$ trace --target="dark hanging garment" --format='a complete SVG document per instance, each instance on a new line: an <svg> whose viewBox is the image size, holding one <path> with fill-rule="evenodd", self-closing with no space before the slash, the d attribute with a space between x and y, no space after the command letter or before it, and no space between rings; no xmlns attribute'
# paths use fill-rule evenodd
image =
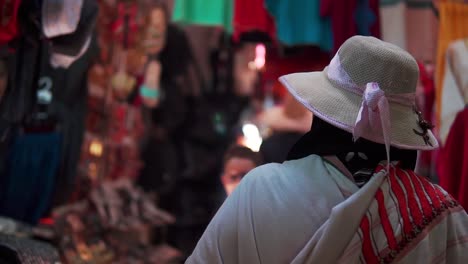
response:
<svg viewBox="0 0 468 264"><path fill-rule="evenodd" d="M52 85L52 89L54 98L48 109L49 114L56 117L58 121L63 139L61 160L57 176L57 185L54 203L59 204L66 202L74 186L77 173L77 166L81 153L81 147L83 140L85 128L85 121L87 110L88 80L88 71L95 59L98 49L94 36L90 46L85 54L72 64L68 69L58 68L55 69L47 62L41 74L41 78L50 78ZM47 54L50 54L48 50Z"/></svg>
<svg viewBox="0 0 468 264"><path fill-rule="evenodd" d="M0 112L3 119L11 123L18 123L22 121L27 114L31 112L35 101L35 91L33 88L33 80L32 75L35 71L35 66L38 62L38 46L32 45L23 39L19 41L19 44L16 52L8 57L8 66L9 74L7 88L0 104Z"/></svg>
<svg viewBox="0 0 468 264"><path fill-rule="evenodd" d="M0 214L18 220L33 224L37 224L38 220L46 214L50 206L54 191L56 175L60 160L61 136L58 132L52 132L48 133L19 133L13 141L10 154L8 158L8 167L3 177L0 177Z"/></svg>

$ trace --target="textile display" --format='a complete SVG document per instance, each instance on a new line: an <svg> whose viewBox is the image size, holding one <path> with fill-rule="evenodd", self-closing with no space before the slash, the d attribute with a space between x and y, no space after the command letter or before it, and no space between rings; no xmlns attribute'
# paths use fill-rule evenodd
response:
<svg viewBox="0 0 468 264"><path fill-rule="evenodd" d="M468 12L468 5L460 2L450 1L440 1L439 10L440 15L439 20L439 28L438 45L436 61L437 61L436 72L436 125L440 124L442 117L442 94L445 71L446 71L445 62L444 58L448 48L451 43L456 40L466 38L468 35Z"/></svg>
<svg viewBox="0 0 468 264"><path fill-rule="evenodd" d="M8 57L7 66L9 70L9 81L0 106L2 118L13 123L19 122L25 118L26 114L30 112L34 103L35 90L31 88L34 87L31 73L34 72L37 66L40 62L38 59L39 48L30 44L25 40L20 40L18 45L17 52Z"/></svg>
<svg viewBox="0 0 468 264"><path fill-rule="evenodd" d="M333 49L334 54L342 44L349 38L355 35L371 35L376 37L380 37L379 0L352 0L343 2L334 0L320 0L320 15L323 17L330 17L333 31Z"/></svg>
<svg viewBox="0 0 468 264"><path fill-rule="evenodd" d="M468 211L468 163L466 162L468 159L468 107L465 107L465 109L458 113L447 138L445 146L441 149L438 161L438 170L440 181L440 185L458 200L463 207Z"/></svg>
<svg viewBox="0 0 468 264"><path fill-rule="evenodd" d="M233 32L232 20L233 18L233 1L227 0L212 1L210 0L199 0L195 1L191 0L175 0L172 21L190 24L196 24L210 26L223 26L227 32Z"/></svg>
<svg viewBox="0 0 468 264"><path fill-rule="evenodd" d="M275 26L274 21L272 17L268 12L264 4L264 0L235 0L234 3L234 7L233 24L234 30L233 34L235 39L239 39L242 33L247 33L250 31L258 31L267 33L273 40L276 34L275 31Z"/></svg>
<svg viewBox="0 0 468 264"><path fill-rule="evenodd" d="M325 51L330 51L333 46L333 40L330 19L324 19L320 18L320 1L318 0L303 1L299 0L266 0L265 3L268 10L275 20L278 40L286 45L308 45L313 44L318 46Z"/></svg>
<svg viewBox="0 0 468 264"><path fill-rule="evenodd" d="M56 132L51 133L33 134L20 134L14 139L9 157L9 165L5 173L0 180L0 215L4 215L12 218L32 224L36 224L39 219L49 210L54 192L55 180L60 161L62 138L60 134Z"/></svg>

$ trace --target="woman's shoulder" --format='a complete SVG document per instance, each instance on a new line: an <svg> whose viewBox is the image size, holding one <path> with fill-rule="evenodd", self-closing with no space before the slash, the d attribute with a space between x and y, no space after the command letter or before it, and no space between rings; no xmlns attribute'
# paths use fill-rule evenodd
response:
<svg viewBox="0 0 468 264"><path fill-rule="evenodd" d="M271 163L260 166L256 168L251 171L244 177L243 181L253 183L257 183L268 182L269 184L280 183L286 180L290 177L300 177L300 175L310 175L315 169L319 169L323 167L323 162L322 157L315 155L312 155L296 160L289 160L282 163Z"/></svg>

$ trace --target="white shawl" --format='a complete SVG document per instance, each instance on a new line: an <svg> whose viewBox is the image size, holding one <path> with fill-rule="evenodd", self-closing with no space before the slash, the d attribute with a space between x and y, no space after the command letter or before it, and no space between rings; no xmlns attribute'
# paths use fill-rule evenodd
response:
<svg viewBox="0 0 468 264"><path fill-rule="evenodd" d="M358 189L352 181L329 162L316 155L312 155L303 159L286 162L282 164L271 164L260 167L248 174L231 196L227 199L205 231L192 255L186 263L326 263L337 263L345 254L350 261L342 259L344 263L360 263L360 255L358 235L362 217L372 202L376 191L386 179L385 172L378 173L363 188ZM456 232L455 239L468 235L468 218L465 213L462 218L465 226L451 226ZM458 244L465 247L468 251L468 244ZM357 253L349 257L351 252ZM464 259L466 255L459 257Z"/></svg>

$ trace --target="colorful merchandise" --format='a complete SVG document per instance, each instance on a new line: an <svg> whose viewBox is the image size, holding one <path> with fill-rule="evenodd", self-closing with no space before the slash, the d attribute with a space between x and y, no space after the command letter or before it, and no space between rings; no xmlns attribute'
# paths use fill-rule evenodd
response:
<svg viewBox="0 0 468 264"><path fill-rule="evenodd" d="M239 40L241 34L246 33L253 31L259 31L268 34L271 39L274 39L276 34L274 22L272 16L268 12L264 4L264 0L235 0L234 3L234 20L233 24L234 28L234 38Z"/></svg>
<svg viewBox="0 0 468 264"><path fill-rule="evenodd" d="M333 49L335 53L342 44L349 38L355 35L375 36L375 37L380 38L380 30L379 7L378 0L350 0L346 1L328 0L320 0L320 15L323 17L330 17L333 31Z"/></svg>
<svg viewBox="0 0 468 264"><path fill-rule="evenodd" d="M265 3L268 10L274 18L277 30L277 36L278 40L286 45L292 46L295 45L316 45L326 51L330 51L332 48L332 33L329 19L320 19L320 0L314 0L307 1L299 0L266 0Z"/></svg>
<svg viewBox="0 0 468 264"><path fill-rule="evenodd" d="M121 44L126 48L131 45L135 44L137 40L136 35L138 34L134 34L138 31L138 25L136 19L138 7L134 2L133 4L129 3L122 2L118 4L117 11L117 18L111 25L111 30L114 36L114 40ZM128 18L128 20L125 19Z"/></svg>
<svg viewBox="0 0 468 264"><path fill-rule="evenodd" d="M468 12L468 4L455 1L440 1L439 8L439 28L438 47L436 61L437 61L436 74L436 116L437 126L442 120L442 94L445 71L446 71L444 56L445 58L447 51L450 44L454 41L465 38L468 36Z"/></svg>
<svg viewBox="0 0 468 264"><path fill-rule="evenodd" d="M232 26L234 2L230 0L219 0L215 1L209 0L199 0L195 1L191 0L175 0L172 21L188 24L195 24L209 26L222 26L228 32L233 32L233 24Z"/></svg>

